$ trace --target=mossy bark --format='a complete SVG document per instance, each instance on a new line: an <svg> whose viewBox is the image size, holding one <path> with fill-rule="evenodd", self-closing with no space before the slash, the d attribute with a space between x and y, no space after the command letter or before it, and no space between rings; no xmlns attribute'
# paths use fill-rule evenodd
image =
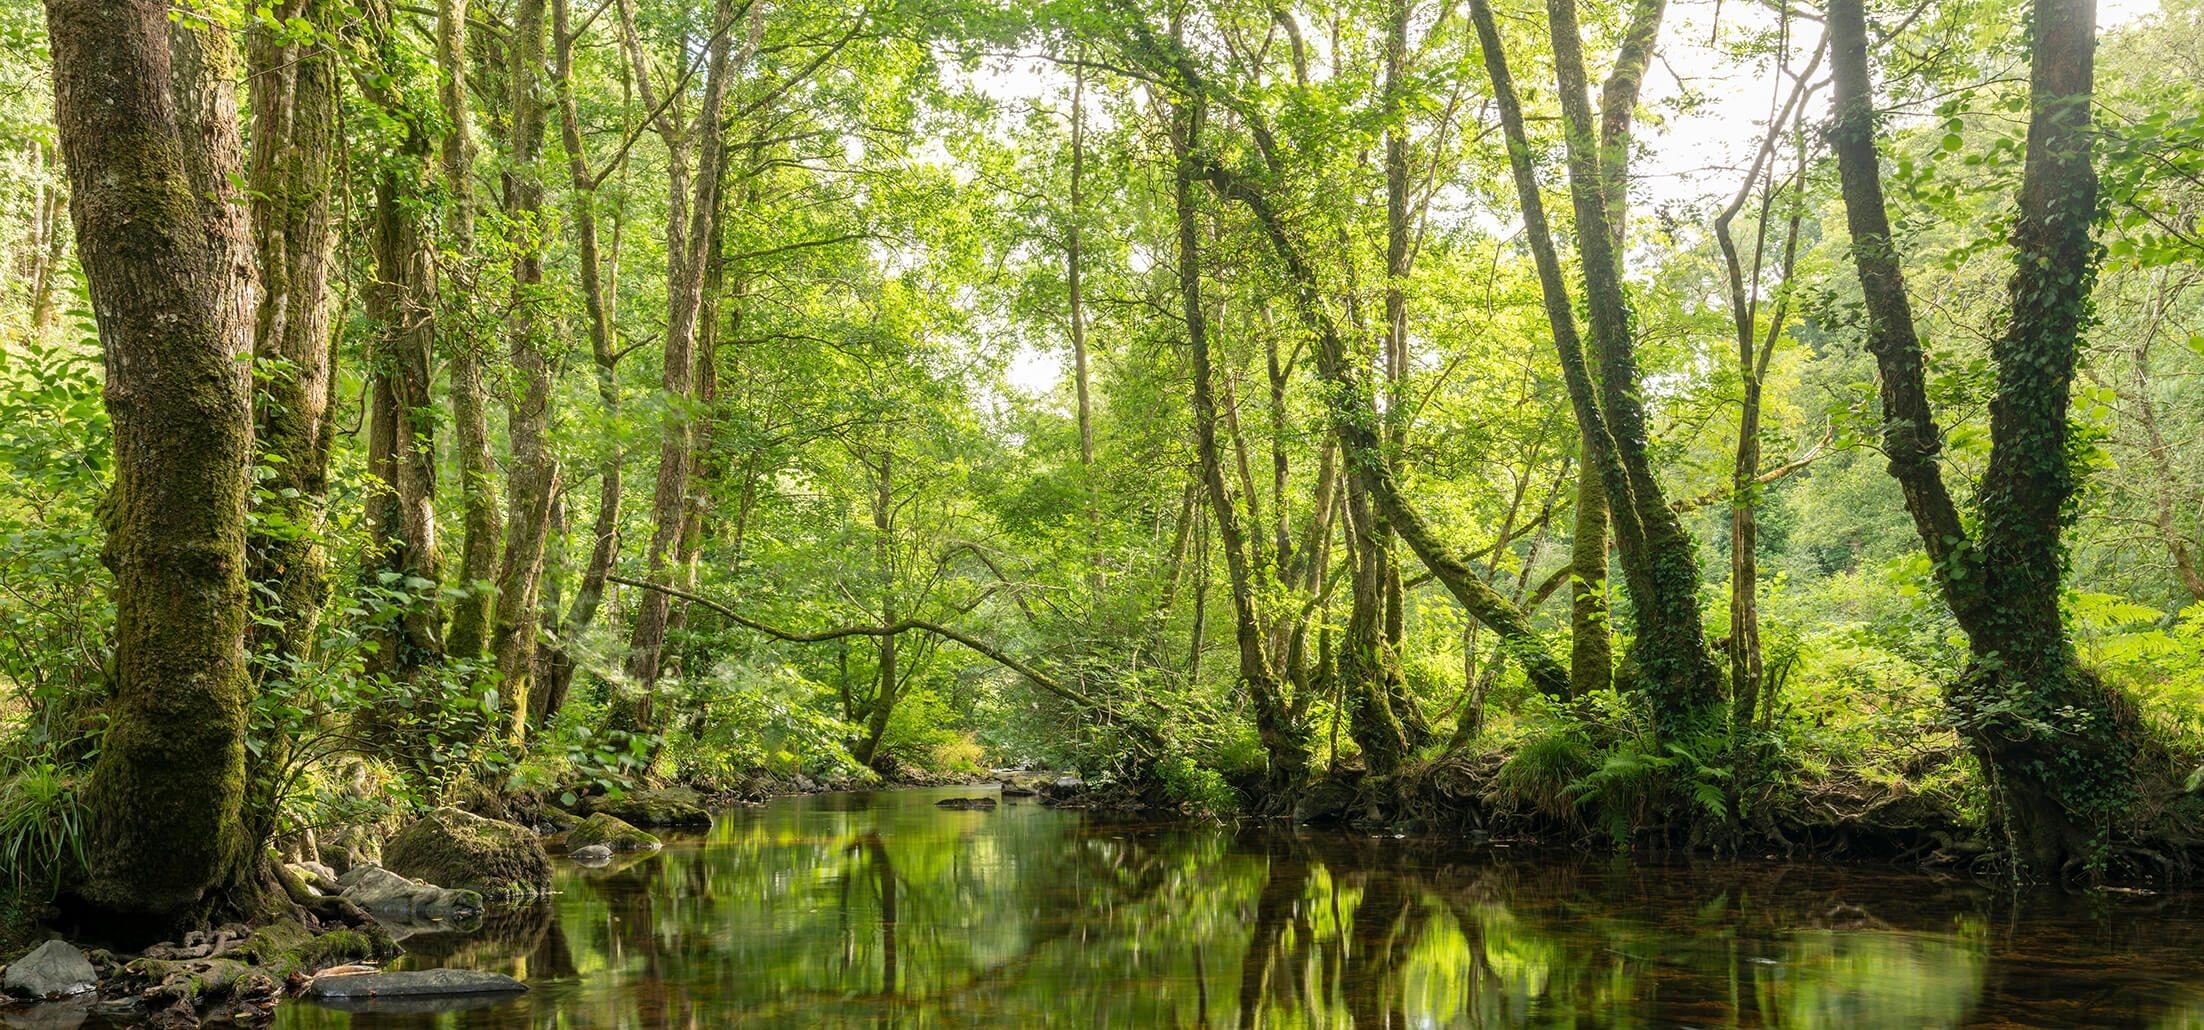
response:
<svg viewBox="0 0 2204 1030"><path fill-rule="evenodd" d="M538 602L557 466L550 450L548 432L553 390L542 322L544 263L541 229L544 194L541 163L545 116L536 69L543 62L545 0L520 0L511 14L508 85L512 167L504 178L504 208L526 235L513 259L514 297L508 331L508 353L516 382L508 395L508 432L513 457L507 479L507 519L504 555L498 572L492 651L501 680L501 695L510 715L509 732L516 740L525 735L531 707L540 614Z"/></svg>
<svg viewBox="0 0 2204 1030"><path fill-rule="evenodd" d="M237 60L225 34L169 20L166 6L146 0L54 1L48 11L59 132L70 176L76 237L100 333L116 452L116 482L105 505L106 561L116 578L115 691L106 734L87 790L93 867L83 895L100 909L174 923L210 906L223 889L249 880L255 853L242 828L247 690L245 516L252 419L244 356L251 345L252 262L239 184L243 173L234 90Z"/></svg>
<svg viewBox="0 0 2204 1030"><path fill-rule="evenodd" d="M254 629L253 645L275 659L301 657L311 652L319 615L329 589L325 535L331 431L329 415L335 392L329 282L335 237L332 204L338 98L336 60L326 48L293 39L290 33L255 24L247 35L254 145L250 169L250 213L261 287L254 322L254 419L256 462L263 470L247 574L258 587L264 621ZM301 18L323 31L334 31L334 8L322 0L287 0L273 12L283 24Z"/></svg>

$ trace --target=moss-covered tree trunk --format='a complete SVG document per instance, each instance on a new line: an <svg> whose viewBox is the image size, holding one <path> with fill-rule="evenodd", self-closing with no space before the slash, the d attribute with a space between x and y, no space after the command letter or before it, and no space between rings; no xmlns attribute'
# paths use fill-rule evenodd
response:
<svg viewBox="0 0 2204 1030"><path fill-rule="evenodd" d="M504 208L523 234L513 258L514 299L506 335L514 382L507 394L508 433L512 457L507 480L507 520L504 553L496 581L496 609L491 651L500 675L501 693L511 717L508 731L517 739L526 733L533 691L539 617L538 594L549 530L552 496L558 471L549 447L548 433L552 399L552 376L541 313L549 298L543 295L544 265L542 151L546 122L539 78L544 55L545 0L519 0L511 14L508 71L511 166L504 176Z"/></svg>
<svg viewBox="0 0 2204 1030"><path fill-rule="evenodd" d="M1196 194L1199 136L1204 115L1199 97L1188 98L1172 110L1170 130L1176 157L1174 196L1180 298L1186 326L1194 376L1193 399L1195 439L1201 474L1226 562L1235 619L1235 641L1241 679L1248 691L1258 735L1266 753L1268 785L1273 799L1286 799L1298 786L1308 767L1309 749L1305 728L1293 718L1283 695L1281 680L1264 645L1256 569L1249 555L1241 512L1229 488L1218 438L1219 411L1207 311L1203 302L1199 212Z"/></svg>
<svg viewBox="0 0 2204 1030"><path fill-rule="evenodd" d="M1949 607L1969 639L1973 662L1948 693L1959 728L1981 761L2017 862L2036 875L2057 875L2094 860L2134 791L2132 757L2144 738L2130 707L2078 662L2059 609L2064 564L2061 527L2075 488L2069 445L2068 405L2096 268L2096 179L2090 156L2095 13L2093 0L2037 0L2031 10L2030 119L2013 241L2015 262L2007 327L1991 346L1999 375L1990 406L1992 454L1975 496L1980 530L1969 533L1940 473L1940 434L1926 387L1924 351L1916 330L1880 181L1866 26L1860 0L1831 0L1828 7L1837 104L1830 137L1837 155L1854 261L1869 313L1869 348L1882 375L1883 445Z"/></svg>
<svg viewBox="0 0 2204 1030"><path fill-rule="evenodd" d="M446 203L443 208L445 236L457 258L440 299L437 352L449 369L452 445L456 451L461 522L460 558L445 645L448 654L469 659L481 657L490 636L495 597L490 582L496 574L501 521L495 492L483 355L487 333L478 327L473 295L479 270L475 236L476 196L472 179L476 153L466 65L470 55L467 0L438 0L435 32L436 90L444 121L439 142L439 163Z"/></svg>
<svg viewBox="0 0 2204 1030"><path fill-rule="evenodd" d="M369 448L367 469L374 480L366 500L375 553L368 567L377 583L408 595L402 614L388 627L372 661L372 670L406 678L422 668L440 662L443 650L439 599L435 590L440 574L435 513L434 413L429 385L435 296L432 256L420 219L427 150L416 139L377 176L371 245L377 275L364 291L365 312L376 328L370 346Z"/></svg>
<svg viewBox="0 0 2204 1030"><path fill-rule="evenodd" d="M309 654L328 587L328 562L324 541L331 434L329 412L334 400L330 277L334 239L332 193L338 105L337 63L327 48L257 24L247 35L253 146L250 169L250 216L260 284L254 323L254 364L259 377L254 398L256 463L264 468L255 528L250 539L249 579L258 584L264 619L254 630L255 646L278 659ZM321 0L288 0L274 12L285 22L301 18L321 31L334 31L333 7Z"/></svg>
<svg viewBox="0 0 2204 1030"><path fill-rule="evenodd" d="M115 694L88 793L93 871L82 892L96 907L173 923L203 911L228 886L247 881L256 851L242 830L246 713L246 508L253 421L246 364L253 332L253 258L239 184L245 181L234 87L240 68L225 34L183 21L172 24L165 5L147 0L55 0L47 7L60 141L68 168L75 233L100 333L116 452L116 481L106 507L106 562L116 575Z"/></svg>

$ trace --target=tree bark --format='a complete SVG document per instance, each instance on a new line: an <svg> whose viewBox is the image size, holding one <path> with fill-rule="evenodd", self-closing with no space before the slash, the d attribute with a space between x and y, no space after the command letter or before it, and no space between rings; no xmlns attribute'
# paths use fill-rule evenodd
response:
<svg viewBox="0 0 2204 1030"><path fill-rule="evenodd" d="M550 521L550 508L558 472L547 441L553 387L540 312L544 297L542 145L546 127L539 75L544 56L545 0L517 0L511 17L508 70L511 166L504 176L504 207L522 237L513 260L513 311L508 328L508 352L516 383L508 395L508 433L512 457L508 479L506 540L496 586L496 618L491 647L501 680L501 693L511 715L509 732L517 740L526 734L536 660L539 588Z"/></svg>
<svg viewBox="0 0 2204 1030"><path fill-rule="evenodd" d="M1719 698L1720 677L1707 644L1698 605L1699 569L1695 547L1664 495L1651 467L1649 429L1637 370L1633 318L1622 285L1621 229L1609 214L1624 207L1621 185L1609 187L1608 155L1627 152L1627 130L1606 141L1596 137L1573 0L1547 0L1549 35L1553 43L1568 154L1569 179L1588 326L1598 351L1600 406L1617 461L1603 468L1626 579L1631 593L1636 638L1633 651L1661 730L1679 731L1704 720ZM1649 53L1658 29L1661 0L1642 0L1625 51ZM1627 125L1627 108L1618 116Z"/></svg>
<svg viewBox="0 0 2204 1030"><path fill-rule="evenodd" d="M367 671L406 679L443 659L442 624L438 582L442 571L436 529L435 416L429 381L437 310L432 242L423 223L433 139L428 127L388 89L363 72L362 89L398 124L395 150L376 173L369 245L375 275L362 289L364 313L375 328L369 347L370 400L367 509L373 545L366 564L376 586L404 594L402 613L381 632ZM401 76L404 59L388 5L373 3L363 6L364 22L375 47L381 76Z"/></svg>
<svg viewBox="0 0 2204 1030"><path fill-rule="evenodd" d="M436 29L437 93L447 123L440 144L441 169L448 198L444 223L460 261L461 281L447 284L439 335L450 370L453 438L459 464L462 523L461 561L446 641L448 653L464 659L483 655L496 598L489 582L496 574L500 519L494 487L482 353L484 340L474 323L472 296L476 262L474 226L476 200L472 180L475 155L465 67L467 0L438 0Z"/></svg>
<svg viewBox="0 0 2204 1030"><path fill-rule="evenodd" d="M114 490L102 508L108 536L103 557L117 579L114 690L107 731L86 792L93 869L83 895L99 908L175 924L203 914L226 888L246 882L258 863L256 844L242 830L247 692L246 508L253 416L245 363L253 334L253 259L240 184L244 171L234 88L239 69L226 35L187 18L171 25L165 5L144 0L54 1L46 9L55 74L56 124L71 183L71 214L101 338L117 463Z"/></svg>
<svg viewBox="0 0 2204 1030"><path fill-rule="evenodd" d="M702 301L706 245L716 232L723 151L721 113L728 76L730 48L726 28L733 16L730 0L716 0L701 105L693 122L681 127L662 112L656 124L669 149L669 204L666 231L668 262L668 313L663 354L662 388L669 404L660 428L659 459L653 493L653 532L646 558L646 581L664 582L678 553L679 537L688 510L694 435L689 408L695 385L695 341ZM614 726L631 730L648 728L649 698L657 685L671 606L667 593L649 590L639 600L625 668L634 697L623 695L612 712ZM645 105L660 109L636 30L632 0L618 0L623 39ZM688 162L693 151L697 160L692 194Z"/></svg>
<svg viewBox="0 0 2204 1030"><path fill-rule="evenodd" d="M320 610L330 587L325 537L331 431L329 416L335 390L330 273L335 238L332 201L339 92L334 54L317 42L303 44L258 24L247 33L253 146L250 169L249 211L261 287L254 322L253 362L260 379L254 405L256 463L262 467L256 527L249 541L249 579L260 586L261 618L253 631L253 648L279 660L312 654ZM286 0L274 13L283 22L301 18L321 32L334 31L334 11L321 0Z"/></svg>
<svg viewBox="0 0 2204 1030"><path fill-rule="evenodd" d="M612 325L595 210L597 177L590 168L573 89L573 51L577 30L572 27L569 0L552 0L556 87L563 142L567 155L579 271L596 388L607 424L617 425L620 403ZM606 579L617 556L625 454L616 443L609 446L598 466L599 498L591 533L592 548L573 600L559 624L557 636L529 702L532 721L541 726L558 713L569 693L576 666L570 647L594 621L605 592Z"/></svg>

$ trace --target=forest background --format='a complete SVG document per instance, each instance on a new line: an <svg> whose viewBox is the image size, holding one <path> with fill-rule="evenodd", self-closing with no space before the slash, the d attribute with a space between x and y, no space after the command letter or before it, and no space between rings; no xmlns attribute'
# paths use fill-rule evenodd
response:
<svg viewBox="0 0 2204 1030"><path fill-rule="evenodd" d="M178 49L237 129L231 173L203 180L252 266L235 357L249 375L240 689L182 715L208 732L189 746L114 734L152 709L125 652L168 628L118 614L134 514L117 473L205 457L182 439L122 438L71 203L64 38L31 3L0 3L0 454L0 906L16 914L128 873L103 866L96 768L183 790L234 747L246 835L279 849L483 792L551 801L673 780L724 793L972 776L998 765L1056 768L1143 803L1455 832L1472 825L1717 847L1885 847L2052 872L2164 871L2191 842L2204 707L2204 291L2204 5L2112 11L2079 88L2046 53L2088 53L2092 5L2053 0L1880 5L1445 2L957 3L288 0L168 11Z"/></svg>

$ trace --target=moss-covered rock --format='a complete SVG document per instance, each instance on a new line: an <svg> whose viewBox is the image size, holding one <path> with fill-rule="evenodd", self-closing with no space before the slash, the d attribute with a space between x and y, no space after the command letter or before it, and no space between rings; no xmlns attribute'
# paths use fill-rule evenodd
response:
<svg viewBox="0 0 2204 1030"><path fill-rule="evenodd" d="M571 851L594 845L602 845L615 852L653 850L662 846L657 837L607 813L599 812L588 817L568 833L565 846Z"/></svg>
<svg viewBox="0 0 2204 1030"><path fill-rule="evenodd" d="M585 799L582 806L582 815L608 814L634 826L693 828L709 828L712 824L712 817L702 804L702 796L696 791L684 788L630 790L617 797L596 797Z"/></svg>
<svg viewBox="0 0 2204 1030"><path fill-rule="evenodd" d="M548 891L551 883L551 862L534 834L525 827L476 816L454 808L439 808L392 837L383 847L384 867L402 875L448 888L472 890L491 900L531 897Z"/></svg>

